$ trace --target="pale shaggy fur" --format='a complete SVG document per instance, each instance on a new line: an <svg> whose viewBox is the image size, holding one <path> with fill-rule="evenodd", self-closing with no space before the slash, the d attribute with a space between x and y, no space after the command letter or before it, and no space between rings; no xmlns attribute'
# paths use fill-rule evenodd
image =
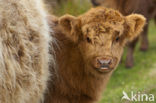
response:
<svg viewBox="0 0 156 103"><path fill-rule="evenodd" d="M49 56L48 51L49 43L51 39L49 35L49 28L47 24L45 11L43 8L42 1L40 0L0 0L0 103L38 103L43 99L43 95L46 88L46 83L48 79L49 73L48 68Z"/></svg>

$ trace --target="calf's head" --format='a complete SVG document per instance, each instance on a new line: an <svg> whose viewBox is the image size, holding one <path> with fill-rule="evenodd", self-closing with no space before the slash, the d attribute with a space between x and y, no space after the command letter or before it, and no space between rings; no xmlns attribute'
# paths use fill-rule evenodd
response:
<svg viewBox="0 0 156 103"><path fill-rule="evenodd" d="M99 8L94 8L90 10L86 13L78 17L75 17L70 15L66 15L62 17L60 17L59 22L61 26L61 28L65 31L65 35L71 42L75 44L83 58L83 60L87 66L91 67L94 71L96 71L100 73L107 73L111 71L116 67L119 62L122 55L123 50L124 46L127 42L132 40L137 37L142 30L143 27L145 23L145 19L143 16L136 14L132 14L128 16L122 16L119 12L112 9L102 8L104 7L97 7Z"/></svg>

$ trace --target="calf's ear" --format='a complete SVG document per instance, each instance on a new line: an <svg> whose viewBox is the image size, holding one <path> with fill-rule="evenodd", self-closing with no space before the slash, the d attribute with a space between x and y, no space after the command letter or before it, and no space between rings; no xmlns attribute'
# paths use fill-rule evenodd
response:
<svg viewBox="0 0 156 103"><path fill-rule="evenodd" d="M126 27L125 28L127 32L126 35L127 33L127 37L128 41L132 41L133 40L140 35L146 22L146 20L144 16L137 14L132 14L128 16L126 16Z"/></svg>
<svg viewBox="0 0 156 103"><path fill-rule="evenodd" d="M81 33L81 23L80 19L79 19L76 17L69 15L65 15L61 17L60 16L59 22L60 26L61 26L63 31L65 32L65 36L74 42L77 42Z"/></svg>

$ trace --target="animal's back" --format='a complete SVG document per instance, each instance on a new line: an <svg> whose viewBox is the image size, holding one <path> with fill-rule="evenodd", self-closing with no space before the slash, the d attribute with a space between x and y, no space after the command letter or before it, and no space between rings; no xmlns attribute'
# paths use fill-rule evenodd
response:
<svg viewBox="0 0 156 103"><path fill-rule="evenodd" d="M41 99L46 87L46 83L48 78L48 62L49 60L48 47L50 39L49 34L49 29L46 20L46 14L44 10L43 9L42 1L40 0L0 0L0 103L38 103Z"/></svg>

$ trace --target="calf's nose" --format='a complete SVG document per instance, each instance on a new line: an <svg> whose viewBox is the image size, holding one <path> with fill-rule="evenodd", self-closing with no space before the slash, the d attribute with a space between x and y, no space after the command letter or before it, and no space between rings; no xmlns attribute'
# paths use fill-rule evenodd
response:
<svg viewBox="0 0 156 103"><path fill-rule="evenodd" d="M98 62L102 65L109 65L111 63L111 59L97 59Z"/></svg>
<svg viewBox="0 0 156 103"><path fill-rule="evenodd" d="M97 68L109 68L109 67L112 63L112 58L110 57L98 57L96 58L94 64L95 62L94 66Z"/></svg>
<svg viewBox="0 0 156 103"><path fill-rule="evenodd" d="M112 57L104 56L106 57L96 57L95 61L94 62L94 66L95 68L104 69L109 69L109 68L112 63L112 59L113 61Z"/></svg>
<svg viewBox="0 0 156 103"><path fill-rule="evenodd" d="M109 56L99 56L101 57L97 57L93 59L93 65L94 69L100 72L105 73L112 71L114 68L115 64L114 64L116 61L113 57Z"/></svg>

